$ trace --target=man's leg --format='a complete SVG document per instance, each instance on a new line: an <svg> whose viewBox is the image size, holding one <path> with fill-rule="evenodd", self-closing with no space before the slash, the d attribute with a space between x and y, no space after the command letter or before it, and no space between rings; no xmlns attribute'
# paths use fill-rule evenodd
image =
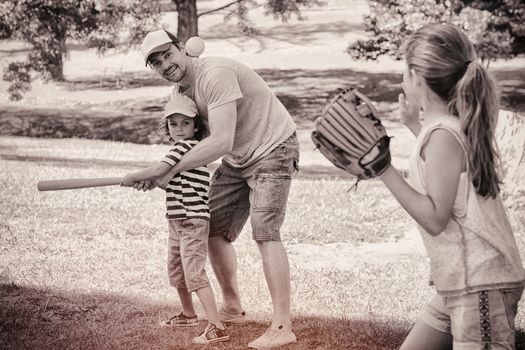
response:
<svg viewBox="0 0 525 350"><path fill-rule="evenodd" d="M290 274L288 258L280 237L280 229L284 221L292 177L297 168L297 159L299 154L297 136L293 134L290 138L274 149L271 153L256 164L252 176L248 181L251 190L250 195L250 209L252 232L253 239L257 242L263 262L263 269L273 304L272 322L270 328L261 336L248 344L250 348L260 349L277 347L296 342L296 337L291 328L290 303Z"/></svg>
<svg viewBox="0 0 525 350"><path fill-rule="evenodd" d="M223 298L223 304L218 316L225 322L238 322L244 318L237 278L237 256L232 243L241 231L249 216L249 188L243 178L238 174L237 170L225 164L221 164L214 174L210 188L210 228L208 244L208 252L209 260L221 289Z"/></svg>
<svg viewBox="0 0 525 350"><path fill-rule="evenodd" d="M264 242L258 242L258 247L262 257L264 274L268 285L273 305L273 312L271 328L277 329L280 325L286 330L291 330L290 311L290 274L288 258L282 242L278 241L268 241Z"/></svg>
<svg viewBox="0 0 525 350"><path fill-rule="evenodd" d="M221 288L223 299L223 310L230 314L238 314L243 312L242 306L240 301L240 297L237 279L237 258L235 250L232 243L223 237L218 236L216 237L210 237L208 244L210 262L218 282Z"/></svg>

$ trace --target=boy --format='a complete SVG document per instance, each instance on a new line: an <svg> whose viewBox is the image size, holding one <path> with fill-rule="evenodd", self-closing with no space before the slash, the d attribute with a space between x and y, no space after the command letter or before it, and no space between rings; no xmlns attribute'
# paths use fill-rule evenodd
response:
<svg viewBox="0 0 525 350"><path fill-rule="evenodd" d="M192 341L197 344L208 344L230 340L223 324L218 317L214 296L205 269L208 248L209 212L208 204L209 172L206 165L178 173L170 180L165 189L169 230L168 272L170 284L176 288L181 302L182 312L166 321L162 324L182 327L199 325L191 297L191 292L195 291L201 303L209 322L204 332ZM165 129L175 145L166 156L157 164L144 170L126 175L121 185L129 187L140 181L155 179L164 175L177 164L186 152L193 148L204 136L206 129L197 113L197 107L189 97L177 94L172 96L164 108Z"/></svg>

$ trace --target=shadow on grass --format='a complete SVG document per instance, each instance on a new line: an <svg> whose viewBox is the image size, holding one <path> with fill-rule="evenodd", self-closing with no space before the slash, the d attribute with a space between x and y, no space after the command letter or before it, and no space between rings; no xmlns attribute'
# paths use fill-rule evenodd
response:
<svg viewBox="0 0 525 350"><path fill-rule="evenodd" d="M25 106L0 106L0 135L64 138L80 138L122 141L143 144L160 143L162 138L158 131L158 118L168 96L162 99L130 99L116 102L99 104L95 103L78 105L73 108L50 107L46 108L33 108ZM374 101L383 119L398 122L399 118L396 113L397 97L400 92L401 75L391 73L373 73L343 69L315 70L278 70L264 69L257 71L273 90L295 120L299 127L310 127L315 119L322 114L323 107L337 93L338 89L349 86L355 86ZM129 72L114 76L93 76L62 83L65 88L71 91L129 89L147 86L165 86L169 84L151 73L146 74ZM525 72L514 70L500 70L495 72L502 90L502 109L521 112L525 111Z"/></svg>
<svg viewBox="0 0 525 350"><path fill-rule="evenodd" d="M81 349L203 349L191 344L192 337L198 335L204 326L204 321L199 327L184 329L166 328L157 326L159 321L174 312L175 306L149 302L132 298L98 292L94 293L76 293L18 286L14 284L0 283L0 342L4 350L19 349L46 349L50 350ZM293 319L294 330L299 342L283 347L290 350L309 349L356 349L379 350L397 349L408 332L409 325L393 319L387 320L332 319L310 316L298 316ZM230 341L214 345L214 349L245 349L247 344L255 336L263 332L269 324L260 322L252 322L242 325L229 326ZM516 349L523 349L525 345L525 334L521 329L517 335Z"/></svg>
<svg viewBox="0 0 525 350"><path fill-rule="evenodd" d="M54 291L49 289L29 288L5 283L0 285L0 342L4 350L17 349L98 349L203 349L200 347L191 345L191 339L201 331L205 324L203 321L199 327L186 329L165 328L157 326L159 320L175 312L176 307L148 302L116 295L100 293L77 293ZM406 327L395 327L395 321L376 321L341 319L329 319L320 317L298 316L293 320L294 330L299 341L285 349L364 349L373 350L397 348L406 333ZM215 349L245 349L247 345L255 336L264 332L268 324L261 322L252 322L242 325L229 326L230 342L213 345Z"/></svg>

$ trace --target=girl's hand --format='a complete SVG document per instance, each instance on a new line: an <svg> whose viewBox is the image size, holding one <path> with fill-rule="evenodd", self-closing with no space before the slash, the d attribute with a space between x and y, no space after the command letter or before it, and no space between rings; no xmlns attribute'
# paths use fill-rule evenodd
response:
<svg viewBox="0 0 525 350"><path fill-rule="evenodd" d="M403 93L398 95L398 100L400 108L400 114L401 122L405 125L416 135L418 134L421 128L420 115L420 107L412 104L408 101Z"/></svg>

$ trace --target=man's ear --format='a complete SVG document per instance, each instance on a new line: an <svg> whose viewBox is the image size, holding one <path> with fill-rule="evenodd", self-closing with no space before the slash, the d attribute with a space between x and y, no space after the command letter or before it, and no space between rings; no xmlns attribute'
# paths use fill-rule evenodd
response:
<svg viewBox="0 0 525 350"><path fill-rule="evenodd" d="M178 44L179 47L178 48L181 53L185 55L188 55L184 44L182 42Z"/></svg>

